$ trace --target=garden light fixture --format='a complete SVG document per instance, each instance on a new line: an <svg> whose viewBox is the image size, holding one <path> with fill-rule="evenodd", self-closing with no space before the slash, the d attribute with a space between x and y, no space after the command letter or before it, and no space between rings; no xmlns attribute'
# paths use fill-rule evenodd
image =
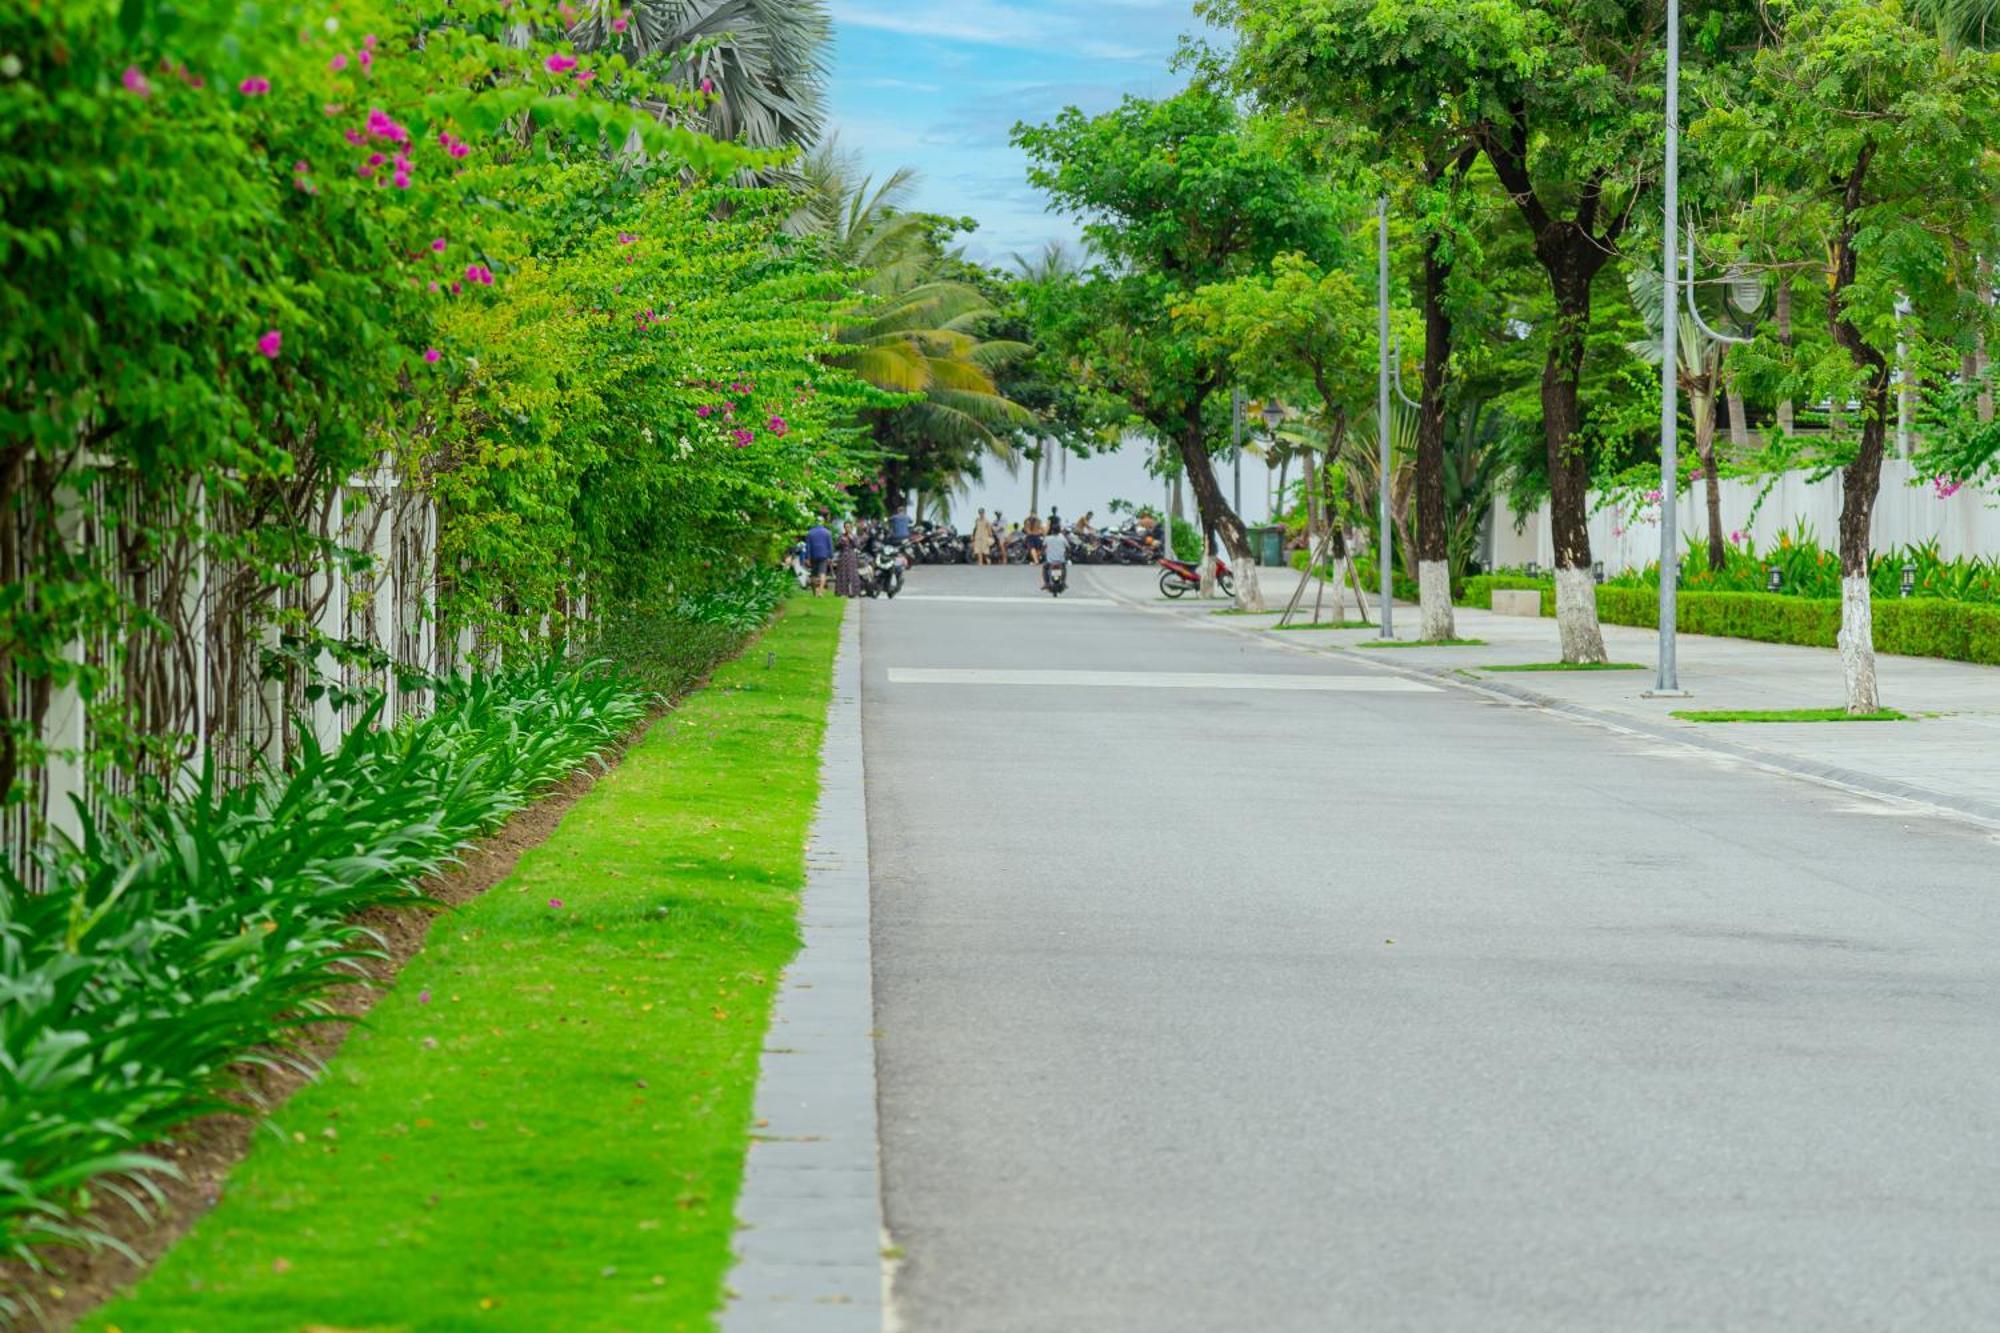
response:
<svg viewBox="0 0 2000 1333"><path fill-rule="evenodd" d="M1778 594L1782 589L1782 572L1777 565L1768 566L1767 575L1767 591Z"/></svg>
<svg viewBox="0 0 2000 1333"><path fill-rule="evenodd" d="M1906 600L1913 595L1918 570L1914 562L1906 562L1901 571L1901 596Z"/></svg>

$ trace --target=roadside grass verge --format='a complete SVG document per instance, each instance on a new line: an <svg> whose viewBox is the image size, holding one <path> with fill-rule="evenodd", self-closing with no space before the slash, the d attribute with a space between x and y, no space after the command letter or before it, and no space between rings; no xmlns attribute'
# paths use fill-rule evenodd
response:
<svg viewBox="0 0 2000 1333"><path fill-rule="evenodd" d="M1471 646L1486 646L1486 641L1475 638L1454 638L1439 640L1371 640L1363 641L1353 646L1366 649L1428 648Z"/></svg>
<svg viewBox="0 0 2000 1333"><path fill-rule="evenodd" d="M759 1055L778 971L797 950L797 903L842 602L795 598L765 636L650 730L498 887L449 914L319 1081L273 1115L274 1128L230 1178L224 1199L129 1297L103 1309L84 1327L138 1333L294 1329L702 1329L721 1303Z"/></svg>
<svg viewBox="0 0 2000 1333"><path fill-rule="evenodd" d="M1481 671L1503 673L1575 671L1622 671L1647 669L1643 664L1619 662L1591 663L1538 662L1522 664L1495 664L1478 667Z"/></svg>
<svg viewBox="0 0 2000 1333"><path fill-rule="evenodd" d="M1705 723L1806 723L1883 722L1909 720L1907 715L1895 709L1883 709L1868 713L1854 714L1839 708L1785 710L1675 710L1670 716L1687 721Z"/></svg>

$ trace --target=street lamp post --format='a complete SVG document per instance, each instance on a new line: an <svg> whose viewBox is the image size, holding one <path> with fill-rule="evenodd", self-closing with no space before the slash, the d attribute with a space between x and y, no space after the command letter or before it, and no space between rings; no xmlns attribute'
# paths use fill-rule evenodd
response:
<svg viewBox="0 0 2000 1333"><path fill-rule="evenodd" d="M1661 514L1661 538L1657 672L1654 695L1681 696L1677 670L1677 590L1679 554L1677 512L1678 463L1677 458L1678 286L1678 189L1680 15L1679 0L1668 0L1665 111L1665 136L1661 385Z"/></svg>
<svg viewBox="0 0 2000 1333"><path fill-rule="evenodd" d="M1391 479L1389 249L1388 198L1384 194L1378 201L1378 456L1380 479L1378 560L1380 564L1380 618L1379 638L1394 639L1392 621L1393 591L1393 551L1390 490Z"/></svg>

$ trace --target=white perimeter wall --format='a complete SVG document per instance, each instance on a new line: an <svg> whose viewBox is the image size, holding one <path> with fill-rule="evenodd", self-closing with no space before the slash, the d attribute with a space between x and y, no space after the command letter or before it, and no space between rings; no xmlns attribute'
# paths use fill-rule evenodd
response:
<svg viewBox="0 0 2000 1333"><path fill-rule="evenodd" d="M2000 555L2000 493L1967 486L1941 499L1928 478L1915 478L1910 462L1886 459L1871 531L1876 551L1935 540L1945 558ZM1770 477L1727 479L1720 484L1723 536L1742 530L1764 551L1803 518L1822 548L1836 547L1842 482L1838 471L1813 482L1804 471ZM1593 559L1603 561L1609 574L1642 567L1659 560L1660 531L1656 504L1634 519L1628 504L1604 506L1604 496L1592 492L1589 531ZM1554 561L1547 500L1516 529L1516 519L1502 498L1494 503L1491 528L1491 565L1516 568L1532 561L1547 569ZM1707 541L1706 481L1679 496L1678 525L1686 541ZM1753 521L1751 514L1760 494L1765 495Z"/></svg>

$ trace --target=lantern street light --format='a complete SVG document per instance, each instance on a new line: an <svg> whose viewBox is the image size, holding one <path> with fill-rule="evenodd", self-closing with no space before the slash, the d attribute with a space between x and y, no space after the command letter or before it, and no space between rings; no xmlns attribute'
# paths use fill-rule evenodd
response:
<svg viewBox="0 0 2000 1333"><path fill-rule="evenodd" d="M1767 570L1767 592L1776 593L1782 591L1783 577L1780 567L1776 565L1770 565Z"/></svg>
<svg viewBox="0 0 2000 1333"><path fill-rule="evenodd" d="M1906 599L1910 598L1913 594L1918 571L1914 562L1906 562L1901 571L1901 596Z"/></svg>

